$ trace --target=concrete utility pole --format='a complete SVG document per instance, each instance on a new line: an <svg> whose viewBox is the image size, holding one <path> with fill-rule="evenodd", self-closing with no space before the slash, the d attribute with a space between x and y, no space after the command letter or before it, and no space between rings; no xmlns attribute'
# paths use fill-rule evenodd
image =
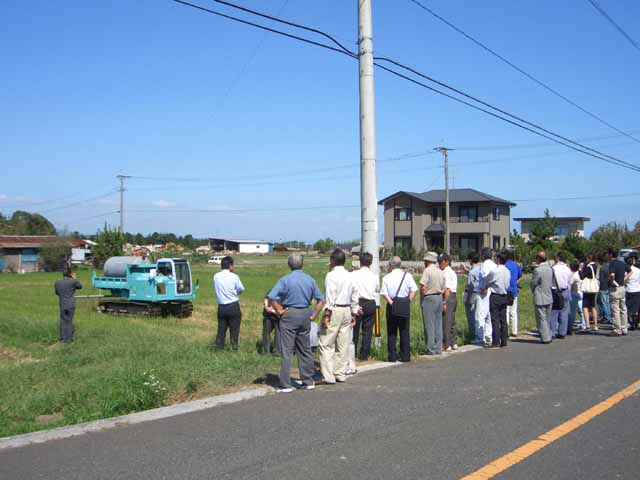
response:
<svg viewBox="0 0 640 480"><path fill-rule="evenodd" d="M375 113L374 80L371 0L358 0L358 33L359 55L360 122L361 208L361 227L362 241L361 252L370 252L373 256L372 270L376 273L380 272L379 261L377 209L376 168Z"/></svg>
<svg viewBox="0 0 640 480"><path fill-rule="evenodd" d="M448 153L451 149L444 147L438 147L433 150L443 153L444 162L445 190L445 214L444 225L445 229L444 236L444 248L446 253L450 255L450 231L449 227L450 215L449 183L448 164Z"/></svg>
<svg viewBox="0 0 640 480"><path fill-rule="evenodd" d="M120 233L124 233L124 201L125 183L125 179L131 177L124 175L116 175L120 182L120 211L119 209L120 217L120 222L119 229Z"/></svg>

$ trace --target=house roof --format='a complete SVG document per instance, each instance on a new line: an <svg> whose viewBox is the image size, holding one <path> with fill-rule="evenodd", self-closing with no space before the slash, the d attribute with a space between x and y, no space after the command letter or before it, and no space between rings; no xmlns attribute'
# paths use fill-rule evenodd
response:
<svg viewBox="0 0 640 480"><path fill-rule="evenodd" d="M442 224L431 224L425 229L425 233L440 233L444 232L444 225Z"/></svg>
<svg viewBox="0 0 640 480"><path fill-rule="evenodd" d="M225 242L229 242L243 244L249 243L252 244L258 243L256 244L271 244L271 242L259 240L236 239L226 238L209 238L210 241Z"/></svg>
<svg viewBox="0 0 640 480"><path fill-rule="evenodd" d="M510 201L469 188L461 189L450 189L449 192L450 203L499 203L511 206L517 205ZM440 204L445 202L445 189L439 189L420 193L404 191L399 191L379 201L378 204L382 205L387 201L401 195L406 195L418 199L427 203L436 203Z"/></svg>
<svg viewBox="0 0 640 480"><path fill-rule="evenodd" d="M0 248L38 248L45 244L55 242L59 237L50 235L46 236L28 236L6 235L0 235Z"/></svg>
<svg viewBox="0 0 640 480"><path fill-rule="evenodd" d="M579 217L553 217L554 220L559 221L589 221L592 219L588 217ZM540 221L545 219L545 217L519 217L512 220L516 221L525 222L536 221Z"/></svg>

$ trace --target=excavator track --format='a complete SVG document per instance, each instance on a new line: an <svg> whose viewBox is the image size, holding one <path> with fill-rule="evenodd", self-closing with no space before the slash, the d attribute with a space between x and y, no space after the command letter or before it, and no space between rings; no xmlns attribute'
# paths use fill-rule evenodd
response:
<svg viewBox="0 0 640 480"><path fill-rule="evenodd" d="M153 317L165 317L172 316L180 318L186 318L191 316L193 311L193 306L191 302L170 302L158 303L144 302L122 301L101 301L98 305L98 311L102 313L107 313L113 315L141 315Z"/></svg>

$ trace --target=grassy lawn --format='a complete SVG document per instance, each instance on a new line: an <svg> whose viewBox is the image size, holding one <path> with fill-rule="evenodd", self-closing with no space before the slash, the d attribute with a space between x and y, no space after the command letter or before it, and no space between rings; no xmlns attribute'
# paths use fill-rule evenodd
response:
<svg viewBox="0 0 640 480"><path fill-rule="evenodd" d="M243 320L239 352L213 352L207 348L215 333L215 304L212 291L212 276L220 266L194 265L194 279L199 279L201 288L195 304L193 317L187 319L132 317L114 317L97 313L95 299L79 299L75 317L76 341L68 345L58 345L58 308L52 285L59 274L0 275L0 437L120 415L186 400L231 391L263 379L266 374L278 374L278 358L257 354L257 342L261 339L262 317L262 298L279 277L287 273L286 259L278 264L238 264L237 270L247 290L242 297ZM424 338L420 310L417 300L412 307L411 341L413 354L424 352ZM525 284L520 299L520 330L532 327L533 319L530 294ZM305 270L317 279L321 288L327 268L327 258L309 258ZM457 315L461 344L466 343L467 335L464 308L460 303ZM79 270L78 277L85 287L81 294L100 293L90 288L90 270ZM372 353L379 359L386 359L386 324L383 320L382 347ZM58 420L44 425L36 422L36 416L60 414Z"/></svg>

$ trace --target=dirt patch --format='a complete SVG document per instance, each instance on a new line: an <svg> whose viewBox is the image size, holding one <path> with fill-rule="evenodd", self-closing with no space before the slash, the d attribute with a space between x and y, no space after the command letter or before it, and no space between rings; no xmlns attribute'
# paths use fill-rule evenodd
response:
<svg viewBox="0 0 640 480"><path fill-rule="evenodd" d="M13 349L0 345L0 363L31 363L41 361L32 357L28 354L15 349Z"/></svg>
<svg viewBox="0 0 640 480"><path fill-rule="evenodd" d="M36 423L43 424L47 424L60 421L64 419L64 417L63 413L59 412L56 413L48 415L41 415L35 418Z"/></svg>

